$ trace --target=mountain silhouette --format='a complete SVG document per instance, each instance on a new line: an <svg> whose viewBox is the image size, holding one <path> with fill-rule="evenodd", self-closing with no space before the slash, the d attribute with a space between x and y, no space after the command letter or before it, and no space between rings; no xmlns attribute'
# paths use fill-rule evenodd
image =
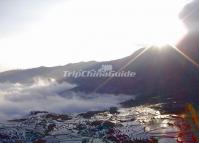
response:
<svg viewBox="0 0 199 143"><path fill-rule="evenodd" d="M122 70L128 71L132 71L137 73L135 78L117 77L112 78L106 82L107 78L84 78L70 79L70 83L71 82L78 84L76 90L81 91L90 92L96 89L99 93L131 94L136 95L138 100L139 98L141 102L148 103L174 103L178 102L184 106L184 104L189 102L193 103L197 103L199 98L198 99L199 74L199 70L197 66L192 63L187 59L172 46L168 45L160 49L157 47L144 48L139 50L130 56L122 59L106 62L96 64L88 68L87 70L94 69L99 69L100 65L106 64L107 65L112 65L114 69L113 70L117 71L125 65L129 65ZM198 52L193 52L194 61L198 58L196 54ZM192 53L190 53L188 57L192 57ZM142 54L137 58L136 58L141 52Z"/></svg>
<svg viewBox="0 0 199 143"><path fill-rule="evenodd" d="M128 106L137 104L158 103L165 103L165 105L178 106L182 109L186 103L198 104L199 100L199 95L198 97L199 89L199 67L196 66L199 61L198 48L199 42L196 35L189 35L182 40L177 46L178 49L169 45L167 45L161 48L154 46L149 47L140 49L129 56L124 58L111 61L99 62L91 61L93 62L83 62L75 64L69 64L64 66L52 67L41 67L32 69L11 71L0 73L0 82L29 82L35 77L51 77L56 79L60 82L67 82L74 83L78 86L72 90L90 93L95 92L103 93L126 94L135 95L137 100L124 104ZM134 78L130 77L112 77L114 78L96 77L93 78L89 77L81 77L77 78L71 77L63 77L64 71L76 71L83 70L87 71L92 70L99 70L102 65L110 65L113 67L112 71L131 71L136 73L136 76ZM66 94L65 92L61 92L62 95ZM170 108L170 106L165 106Z"/></svg>

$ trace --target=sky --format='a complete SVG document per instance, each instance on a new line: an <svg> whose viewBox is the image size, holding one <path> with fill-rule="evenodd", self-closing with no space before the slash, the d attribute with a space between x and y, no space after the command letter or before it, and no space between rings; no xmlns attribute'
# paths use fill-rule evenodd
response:
<svg viewBox="0 0 199 143"><path fill-rule="evenodd" d="M83 61L88 61L92 60L101 61L111 60L124 57L129 55L139 48L144 45L161 45L169 43L174 44L186 33L186 29L179 17L180 12L187 1L185 0L100 0L0 0L0 71L4 71L10 69L18 69L31 68L41 66L51 66L64 65L68 63L73 63Z"/></svg>
<svg viewBox="0 0 199 143"><path fill-rule="evenodd" d="M197 32L198 34L199 30L199 0L194 0L190 2L186 5L185 6L182 11L181 10L179 17L180 15L180 18L186 26L186 29L187 27L189 33L192 32Z"/></svg>

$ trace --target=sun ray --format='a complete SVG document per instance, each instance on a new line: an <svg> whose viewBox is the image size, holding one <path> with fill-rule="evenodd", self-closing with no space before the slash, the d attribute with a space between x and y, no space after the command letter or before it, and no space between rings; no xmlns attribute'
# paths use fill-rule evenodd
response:
<svg viewBox="0 0 199 143"><path fill-rule="evenodd" d="M190 57L184 53L174 45L171 45L172 47L173 48L185 58L195 66L199 69L199 64L194 60Z"/></svg>
<svg viewBox="0 0 199 143"><path fill-rule="evenodd" d="M175 45L172 45L170 44L173 49L174 49L179 53L186 59L195 66L199 69L199 64L190 57L177 48ZM146 48L140 53L132 59L126 64L117 71L119 72L121 71L130 65L132 63L144 53L150 48L148 47ZM110 77L107 79L94 90L93 91L92 93L95 93L100 89L105 86L108 82L112 80L113 77Z"/></svg>

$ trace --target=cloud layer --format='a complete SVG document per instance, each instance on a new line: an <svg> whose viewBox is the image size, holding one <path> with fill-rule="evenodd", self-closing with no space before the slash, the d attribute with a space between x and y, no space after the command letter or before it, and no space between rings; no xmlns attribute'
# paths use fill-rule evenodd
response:
<svg viewBox="0 0 199 143"><path fill-rule="evenodd" d="M199 0L194 0L192 1L186 5L180 14L180 17L183 21L189 30L190 31L199 31Z"/></svg>
<svg viewBox="0 0 199 143"><path fill-rule="evenodd" d="M127 96L117 96L109 94L94 94L90 95L83 93L79 93L68 91L64 96L60 96L58 93L74 87L76 86L68 83L63 83L59 84L52 79L48 80L41 79L37 79L34 83L30 84L6 83L0 83L0 119L1 121L9 119L17 118L27 114L31 111L46 111L60 113L70 113L74 112L78 113L93 110L98 110L107 108L113 106L117 106L121 102L129 99L133 97Z"/></svg>

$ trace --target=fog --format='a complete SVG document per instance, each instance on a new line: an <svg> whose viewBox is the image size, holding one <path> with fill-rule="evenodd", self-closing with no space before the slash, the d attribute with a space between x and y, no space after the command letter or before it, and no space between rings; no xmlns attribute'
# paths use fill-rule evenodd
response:
<svg viewBox="0 0 199 143"><path fill-rule="evenodd" d="M28 84L12 83L0 83L0 121L11 120L9 119L19 118L25 115L29 114L30 111L46 111L58 113L77 113L89 111L94 110L100 110L108 108L114 106L118 106L122 102L132 98L132 96L124 95L117 96L112 94L100 94L96 93L92 94L87 94L79 92L74 92L69 90L77 86L65 82L63 83L58 83L53 79L46 79L36 78L33 83ZM64 95L59 95L63 92L64 90Z"/></svg>

